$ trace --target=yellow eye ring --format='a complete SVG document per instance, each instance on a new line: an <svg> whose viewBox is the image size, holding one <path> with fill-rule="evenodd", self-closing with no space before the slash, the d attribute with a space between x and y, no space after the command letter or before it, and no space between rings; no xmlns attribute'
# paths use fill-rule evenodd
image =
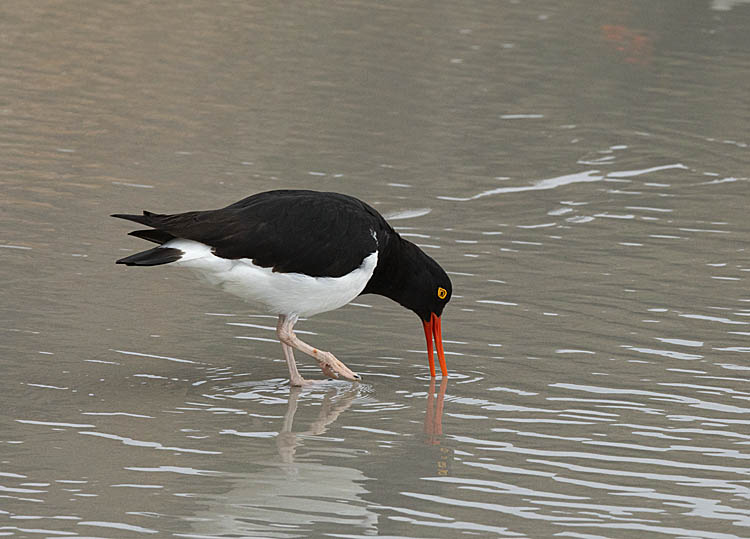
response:
<svg viewBox="0 0 750 539"><path fill-rule="evenodd" d="M441 287L438 287L437 292L437 296L441 299L445 299L447 296L447 290Z"/></svg>

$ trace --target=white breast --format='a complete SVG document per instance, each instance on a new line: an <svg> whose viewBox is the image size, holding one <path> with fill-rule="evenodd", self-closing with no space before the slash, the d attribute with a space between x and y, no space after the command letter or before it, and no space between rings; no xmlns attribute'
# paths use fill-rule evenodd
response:
<svg viewBox="0 0 750 539"><path fill-rule="evenodd" d="M366 257L358 268L347 274L340 277L312 277L298 273L276 273L270 268L258 267L249 259L241 259L231 260L215 256L208 245L190 240L177 239L164 243L163 247L180 249L185 253L181 259L171 265L190 268L215 285L227 292L248 301L260 304L272 314L298 315L304 317L338 308L350 302L360 294L371 277L377 265L378 254L376 250Z"/></svg>

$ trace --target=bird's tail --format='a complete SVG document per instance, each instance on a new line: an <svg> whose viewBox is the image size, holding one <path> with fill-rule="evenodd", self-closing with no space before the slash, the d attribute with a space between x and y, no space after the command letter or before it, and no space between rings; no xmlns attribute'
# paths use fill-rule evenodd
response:
<svg viewBox="0 0 750 539"><path fill-rule="evenodd" d="M134 214L112 214L111 217L127 220L156 228L162 219L170 217L167 215L157 214L144 210L142 215Z"/></svg>
<svg viewBox="0 0 750 539"><path fill-rule="evenodd" d="M131 214L113 214L112 217L123 219L152 227L154 229L138 230L130 232L129 235L133 236L160 244L163 244L175 238L175 236L164 230L159 228L165 218L170 217L166 215L155 214L144 210L143 215Z"/></svg>
<svg viewBox="0 0 750 539"><path fill-rule="evenodd" d="M115 261L118 264L124 264L130 266L153 266L171 263L180 260L184 254L183 250L167 247L156 247Z"/></svg>

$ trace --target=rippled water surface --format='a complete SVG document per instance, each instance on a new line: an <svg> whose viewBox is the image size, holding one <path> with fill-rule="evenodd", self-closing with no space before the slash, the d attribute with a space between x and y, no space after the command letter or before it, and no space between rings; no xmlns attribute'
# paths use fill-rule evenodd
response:
<svg viewBox="0 0 750 539"><path fill-rule="evenodd" d="M668 537L733 538L750 536L750 363L749 157L750 3L738 1L424 2L257 2L9 1L0 6L0 366L0 536L19 537L484 537ZM172 212L220 207L255 192L281 186L343 191L373 203L407 237L441 262L453 277L454 298L442 319L450 379L430 381L417 317L383 298L363 295L356 303L298 324L302 338L334 352L365 379L360 385L331 381L291 390L272 318L171 268L122 268L113 261L144 246L107 214L145 210ZM322 377L314 362L298 356L303 376Z"/></svg>

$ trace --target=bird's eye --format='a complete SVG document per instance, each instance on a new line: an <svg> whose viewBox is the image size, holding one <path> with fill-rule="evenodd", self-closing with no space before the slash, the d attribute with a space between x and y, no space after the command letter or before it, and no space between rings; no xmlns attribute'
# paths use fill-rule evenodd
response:
<svg viewBox="0 0 750 539"><path fill-rule="evenodd" d="M437 296L441 299L445 299L447 295L447 290L441 287L438 287L437 292Z"/></svg>

